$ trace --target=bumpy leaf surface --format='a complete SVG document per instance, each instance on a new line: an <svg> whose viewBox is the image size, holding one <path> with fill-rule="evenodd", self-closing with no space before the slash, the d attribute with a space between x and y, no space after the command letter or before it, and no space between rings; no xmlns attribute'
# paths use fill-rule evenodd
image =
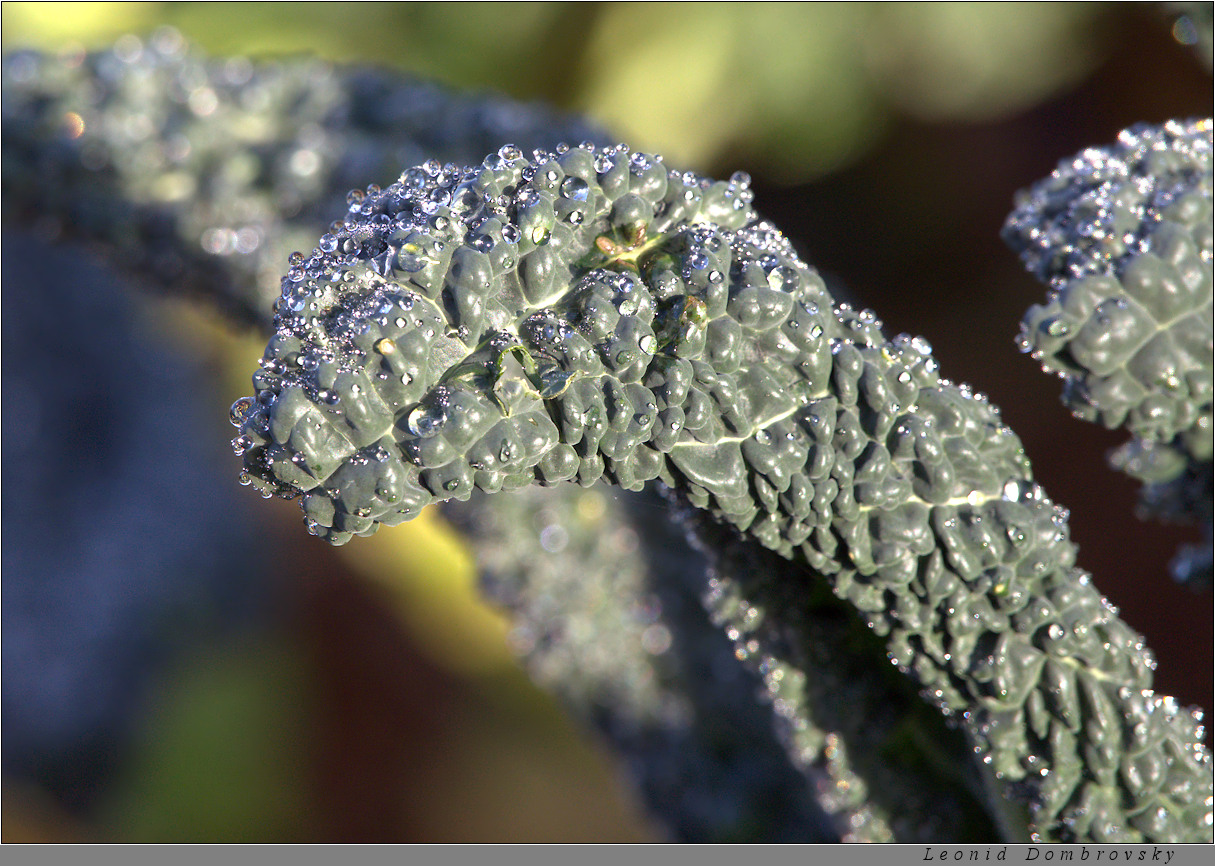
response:
<svg viewBox="0 0 1215 866"><path fill-rule="evenodd" d="M890 667L883 641L868 630L852 609L795 564L749 540L672 495L696 548L712 563L706 599L712 619L734 643L734 654L760 676L791 758L814 783L820 803L836 818L844 841L957 842L1028 838L1024 811L1005 823L1006 808L991 802L982 767L964 733L949 729L946 718L916 696L911 682Z"/></svg>
<svg viewBox="0 0 1215 866"><path fill-rule="evenodd" d="M1118 840L1211 838L1210 761L1191 716L1151 690L1152 656L1075 565L1064 513L1034 484L1021 444L986 400L941 378L925 342L904 336L886 340L873 314L834 306L819 275L798 259L786 238L754 213L746 176L720 182L670 170L655 156L587 146L530 154L508 145L467 170L431 163L408 170L391 187L352 191L347 219L291 265L277 304L277 330L253 379L257 393L232 407L247 480L268 495L300 495L309 530L337 544L409 518L430 502L541 483L610 481L632 490L657 477L723 524L820 574L885 638L893 662L912 673L945 711L959 714L993 772L1029 801L1040 837Z"/></svg>
<svg viewBox="0 0 1215 866"><path fill-rule="evenodd" d="M1210 529L1213 373L1212 236L1212 122L1201 121L1129 128L1110 148L1091 148L1060 164L1052 175L1021 194L1003 232L1005 240L1022 255L1030 271L1053 288L1046 304L1032 307L1023 321L1021 346L1065 381L1063 399L1076 416L1112 428L1123 425L1136 437L1114 456L1114 465L1148 484L1142 501L1147 512L1169 518L1195 517ZM1209 546L1181 557L1173 566L1179 577L1197 584L1210 585L1211 558Z"/></svg>
<svg viewBox="0 0 1215 866"><path fill-rule="evenodd" d="M601 732L614 747L651 810L679 841L978 841L992 839L991 824L957 777L971 750L886 662L884 648L824 586L798 626L798 665L756 651L754 629L742 637L722 602L726 582L744 583L748 574L792 573L789 580L764 582L795 597L806 589L795 565L736 537L702 551L690 547L669 503L652 490L623 494L599 484L585 490L573 485L498 493L491 508L476 495L467 503L447 502L443 512L467 532L477 556L487 597L510 610L514 624L510 641L535 681L561 698L574 715ZM710 592L725 629L711 623L700 601ZM772 635L762 635L775 648L789 642Z"/></svg>

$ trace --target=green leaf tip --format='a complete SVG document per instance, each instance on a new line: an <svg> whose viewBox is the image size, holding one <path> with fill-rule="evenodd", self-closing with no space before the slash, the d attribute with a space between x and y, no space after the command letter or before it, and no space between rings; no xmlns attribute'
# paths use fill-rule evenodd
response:
<svg viewBox="0 0 1215 866"><path fill-rule="evenodd" d="M1135 435L1161 442L1185 434L1209 440L1212 429L1212 121L1203 120L1128 128L1109 148L1090 148L1061 163L1053 174L1022 194L1003 231L1004 240L1023 257L1029 270L1053 288L1046 304L1033 307L1024 318L1021 346L1066 381L1065 401L1076 415L1112 428L1125 424Z"/></svg>
<svg viewBox="0 0 1215 866"><path fill-rule="evenodd" d="M668 172L660 157L585 146L524 154L508 145L478 166L465 169L433 162L408 170L388 189L355 190L341 232L324 236L310 258L295 261L276 307L276 330L254 382L259 396L241 401L234 447L245 456L247 479L272 495L302 493L310 528L336 543L407 518L432 499L464 498L475 486L488 491L577 478L587 485L606 473L632 489L656 476L662 453L674 446L686 422L680 400L692 384L691 361L709 346L725 357L739 353L741 331L708 323L707 308L721 318L730 296L725 271L719 267L724 234L756 223L747 177L721 182ZM752 240L776 243L744 314L779 320L786 295L773 289L767 275L797 262L775 229L761 228ZM593 428L582 435L583 418L568 416L574 402ZM645 378L671 382L661 396Z"/></svg>

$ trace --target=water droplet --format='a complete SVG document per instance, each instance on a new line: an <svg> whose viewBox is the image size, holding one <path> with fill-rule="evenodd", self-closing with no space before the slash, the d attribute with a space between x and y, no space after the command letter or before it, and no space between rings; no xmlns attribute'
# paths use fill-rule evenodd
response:
<svg viewBox="0 0 1215 866"><path fill-rule="evenodd" d="M415 191L420 189L426 185L426 172L420 167L413 167L403 172L398 181L406 191Z"/></svg>
<svg viewBox="0 0 1215 866"><path fill-rule="evenodd" d="M655 336L651 334L645 334L639 340L639 348L647 354L653 354L657 346L657 341Z"/></svg>
<svg viewBox="0 0 1215 866"><path fill-rule="evenodd" d="M396 269L409 273L415 273L422 270L426 265L426 260L422 257L410 252L398 251L396 258Z"/></svg>
<svg viewBox="0 0 1215 866"><path fill-rule="evenodd" d="M575 176L569 176L561 183L560 190L562 196L577 201L586 201L588 197L589 189L587 182L580 178Z"/></svg>
<svg viewBox="0 0 1215 866"><path fill-rule="evenodd" d="M482 198L475 190L468 186L463 186L457 189L451 201L451 208L456 214L463 215L468 215L479 207L482 203Z"/></svg>
<svg viewBox="0 0 1215 866"><path fill-rule="evenodd" d="M234 427L240 428L244 425L248 418L254 405L254 398L250 397L242 397L235 401L230 408L230 421Z"/></svg>
<svg viewBox="0 0 1215 866"><path fill-rule="evenodd" d="M419 404L410 413L407 419L407 426L409 431L420 438L430 438L438 434L448 418L444 407Z"/></svg>

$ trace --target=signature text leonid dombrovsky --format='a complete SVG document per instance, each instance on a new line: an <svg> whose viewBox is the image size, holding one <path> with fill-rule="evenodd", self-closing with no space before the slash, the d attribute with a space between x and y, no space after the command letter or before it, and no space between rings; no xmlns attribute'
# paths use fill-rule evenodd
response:
<svg viewBox="0 0 1215 866"><path fill-rule="evenodd" d="M1170 847L1129 845L1112 847L1076 846L1032 846L1014 847L1010 858L1009 846L945 847L925 846L923 861L1003 861L1018 860L1022 862L1040 861L1099 862L1153 862L1167 864L1174 858L1175 850Z"/></svg>

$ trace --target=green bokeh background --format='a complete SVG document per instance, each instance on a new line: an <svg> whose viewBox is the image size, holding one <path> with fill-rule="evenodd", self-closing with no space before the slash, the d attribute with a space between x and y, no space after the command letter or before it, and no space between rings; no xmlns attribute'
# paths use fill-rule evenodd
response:
<svg viewBox="0 0 1215 866"><path fill-rule="evenodd" d="M1071 511L1082 564L1160 656L1159 689L1211 707L1210 593L1199 600L1168 583L1164 567L1176 542L1195 539L1193 531L1140 524L1133 519L1135 485L1105 469L1102 455L1123 437L1074 423L1057 403L1057 386L1012 348L1019 317L1042 294L997 238L1014 193L1084 146L1107 142L1125 125L1211 113L1210 72L1172 37L1170 20L1156 4L402 3L398 4L4 3L2 48L92 49L169 24L211 55L315 54L334 61L382 64L465 88L491 89L585 113L638 149L662 152L669 163L723 176L742 168L754 176L758 208L786 230L816 264L882 315L890 332L923 333L934 345L946 374L988 393L1023 439L1045 488ZM530 685L505 650L506 620L477 601L470 555L435 515L332 552L302 533L297 508L266 503L266 543L280 550L279 611L268 628L182 659L149 695L138 742L98 808L69 814L38 789L5 781L4 840L403 842L637 841L660 838L636 805L612 757ZM202 357L217 375L199 388L218 413L247 390L257 341L233 335L200 312L166 304L160 312L165 333Z"/></svg>
<svg viewBox="0 0 1215 866"><path fill-rule="evenodd" d="M31 43L53 49L74 42L97 48L121 35L171 24L212 55L271 55L314 54L330 60L388 65L463 88L491 88L521 99L542 99L592 116L639 148L663 153L670 162L714 171L728 158L745 160L784 180L806 180L855 161L880 140L900 111L924 118L991 119L1025 107L1081 78L1095 66L1101 52L1102 9L1094 4L672 3L314 3L301 14L286 14L277 4L239 3L221 10L208 3L96 3L63 4L11 3L5 5L4 48Z"/></svg>

